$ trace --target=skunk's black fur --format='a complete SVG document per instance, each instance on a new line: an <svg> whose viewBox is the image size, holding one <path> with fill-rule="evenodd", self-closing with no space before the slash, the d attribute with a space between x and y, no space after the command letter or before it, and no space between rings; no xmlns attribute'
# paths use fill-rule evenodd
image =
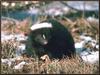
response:
<svg viewBox="0 0 100 75"><path fill-rule="evenodd" d="M29 34L28 42L26 46L26 50L29 55L35 56L39 56L39 57L45 54L51 55L49 56L52 58L63 58L61 57L66 56L71 57L71 55L75 55L75 51L74 42L73 38L71 34L62 24L57 21L53 19L50 19L43 22L46 22L51 23L53 26L53 28L44 28L38 29L34 31L30 31L32 32ZM39 34L43 34L47 36L46 39L48 42L47 44L43 45L42 45L38 42L35 41L35 37ZM39 41L43 41L42 39Z"/></svg>

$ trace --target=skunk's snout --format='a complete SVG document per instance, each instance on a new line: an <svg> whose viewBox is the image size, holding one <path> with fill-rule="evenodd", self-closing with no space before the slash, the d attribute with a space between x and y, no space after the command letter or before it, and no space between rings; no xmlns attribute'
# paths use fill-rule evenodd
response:
<svg viewBox="0 0 100 75"><path fill-rule="evenodd" d="M38 35L35 37L35 41L41 44L41 45L45 45L49 42L48 41L45 35L44 34L42 35Z"/></svg>

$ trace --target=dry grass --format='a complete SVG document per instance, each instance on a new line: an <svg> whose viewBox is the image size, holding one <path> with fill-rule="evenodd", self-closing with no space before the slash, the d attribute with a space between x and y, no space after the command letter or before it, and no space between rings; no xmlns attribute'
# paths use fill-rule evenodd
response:
<svg viewBox="0 0 100 75"><path fill-rule="evenodd" d="M51 59L49 63L47 59L47 62L42 60L36 59L36 60L31 62L31 64L25 65L24 66L21 70L13 70L11 65L11 67L10 67L6 64L1 64L1 73L4 74L99 74L99 65L98 61L96 64L91 64L83 62L77 54L76 58L72 58L72 59L65 58L61 60L56 59L52 60ZM98 30L99 31L98 27L93 26L93 24L92 23L88 23L85 19L81 18L82 19L78 19L74 21L70 20L69 19L60 21L62 23L69 28L69 31L70 29L73 35L74 39L78 38L79 34L83 32L89 35L98 40L99 40L98 36L99 36ZM9 42L4 42L6 43L2 43L2 57L0 58L11 58L15 56L15 51L16 47L12 45L15 43ZM26 20L25 20L19 24L21 24L21 26L16 28L20 29L19 30L23 32L23 31L27 29L28 30L26 26L28 26L28 24ZM97 26L99 26L98 24ZM10 28L9 30L11 30Z"/></svg>
<svg viewBox="0 0 100 75"><path fill-rule="evenodd" d="M84 18L78 18L75 20L73 20L66 18L63 20L58 21L63 24L71 33L74 38L74 39L76 43L78 38L79 40L79 36L84 33L86 35L87 37L87 35L91 37L97 41L99 44L99 23L92 21L94 22L89 22Z"/></svg>
<svg viewBox="0 0 100 75"><path fill-rule="evenodd" d="M2 31L6 32L8 34L14 34L12 33L20 34L20 33L24 34L29 32L29 27L30 27L32 22L31 21L30 17L27 18L22 21L18 21L18 23L12 23L12 19L11 21L7 20L8 21L2 20L1 19L2 24L1 22L1 27ZM3 22L4 22L4 23L3 24Z"/></svg>
<svg viewBox="0 0 100 75"><path fill-rule="evenodd" d="M14 41L5 41L1 43L2 48L1 51L1 58L10 58L15 57L16 53L17 46L16 46Z"/></svg>
<svg viewBox="0 0 100 75"><path fill-rule="evenodd" d="M13 69L14 64L14 62L12 66L8 66L7 64L1 64L1 73L4 74L98 74L99 72L99 65L98 61L96 64L91 64L83 62L79 56L77 55L75 58L69 59L67 57L61 60L56 59L52 60L48 59L50 58L46 56L44 57L40 57L43 59L41 60L37 59L33 61L30 62L32 63L24 65L24 67L22 69L16 70ZM7 43L3 43L2 48L3 50L1 51L4 51L2 55L2 58L9 58L14 57L15 53L14 54L15 47L12 46L13 43L9 42L5 42ZM27 61L27 59L30 60L30 58L24 58L24 61Z"/></svg>
<svg viewBox="0 0 100 75"><path fill-rule="evenodd" d="M79 56L77 55L75 58L69 59L67 57L60 60L56 59L52 60L48 59L50 58L46 56L41 57L42 60L36 59L33 61L33 60L31 61L29 57L23 59L24 58L22 58L25 62L26 61L31 63L24 65L24 67L23 68L18 70L14 70L13 67L16 62L11 65L13 66L9 66L6 64L1 64L1 73L4 74L98 74L99 72L99 62L98 62L95 64L91 64L83 62ZM15 52L15 47L11 46L14 44L10 42L5 42L7 43L3 43L2 48L2 53L3 51L2 58L11 58L15 56L14 50Z"/></svg>
<svg viewBox="0 0 100 75"><path fill-rule="evenodd" d="M36 60L31 63L32 64L24 65L25 66L21 69L19 70L14 70L10 67L9 67L5 64L6 65L2 64L1 66L2 68L1 69L1 73L6 74L99 74L99 63L93 64L86 63L82 61L81 60L78 55L76 58L69 59L67 58L60 60L55 59L53 60L48 64L47 63L40 60Z"/></svg>

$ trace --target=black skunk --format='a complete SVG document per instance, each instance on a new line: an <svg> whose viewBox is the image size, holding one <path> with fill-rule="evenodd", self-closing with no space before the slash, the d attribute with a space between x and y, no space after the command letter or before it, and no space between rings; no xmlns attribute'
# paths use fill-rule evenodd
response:
<svg viewBox="0 0 100 75"><path fill-rule="evenodd" d="M49 19L49 20L44 21L39 24L34 25L31 27L31 31L28 37L28 40L26 46L26 50L28 54L29 55L34 57L35 56L39 56L39 57L45 54L47 54L52 58L62 58L64 56L72 57L70 56L75 55L75 49L74 42L73 38L71 34L62 24L57 21L53 19Z"/></svg>

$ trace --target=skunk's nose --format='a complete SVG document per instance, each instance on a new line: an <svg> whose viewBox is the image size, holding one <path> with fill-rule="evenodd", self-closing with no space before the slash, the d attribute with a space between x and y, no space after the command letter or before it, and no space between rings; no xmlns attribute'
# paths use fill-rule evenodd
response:
<svg viewBox="0 0 100 75"><path fill-rule="evenodd" d="M45 41L44 44L45 45L49 42Z"/></svg>

